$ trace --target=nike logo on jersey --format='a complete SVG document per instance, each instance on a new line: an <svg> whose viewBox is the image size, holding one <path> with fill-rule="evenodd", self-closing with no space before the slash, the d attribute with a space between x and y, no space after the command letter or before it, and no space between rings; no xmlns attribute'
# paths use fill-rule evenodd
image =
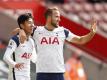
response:
<svg viewBox="0 0 107 80"><path fill-rule="evenodd" d="M42 37L41 42L39 43L44 44L58 44L59 46L59 41L57 37Z"/></svg>

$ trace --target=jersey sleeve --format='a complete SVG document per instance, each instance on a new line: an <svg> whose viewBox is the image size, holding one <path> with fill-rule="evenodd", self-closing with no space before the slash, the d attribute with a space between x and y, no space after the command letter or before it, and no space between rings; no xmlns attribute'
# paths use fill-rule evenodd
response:
<svg viewBox="0 0 107 80"><path fill-rule="evenodd" d="M14 40L10 39L9 43L4 54L3 59L7 64L12 66L13 67L14 67L16 63L17 62L13 61L12 56L13 53L17 47L17 45Z"/></svg>
<svg viewBox="0 0 107 80"><path fill-rule="evenodd" d="M73 34L70 30L66 29L64 29L65 37L67 38L64 38L68 41L70 41L75 37L79 37L77 35Z"/></svg>

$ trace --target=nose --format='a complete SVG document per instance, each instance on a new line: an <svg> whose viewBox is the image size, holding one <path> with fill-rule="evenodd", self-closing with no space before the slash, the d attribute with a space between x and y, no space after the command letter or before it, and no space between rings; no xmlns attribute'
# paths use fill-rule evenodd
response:
<svg viewBox="0 0 107 80"><path fill-rule="evenodd" d="M31 27L34 27L34 24L31 24Z"/></svg>

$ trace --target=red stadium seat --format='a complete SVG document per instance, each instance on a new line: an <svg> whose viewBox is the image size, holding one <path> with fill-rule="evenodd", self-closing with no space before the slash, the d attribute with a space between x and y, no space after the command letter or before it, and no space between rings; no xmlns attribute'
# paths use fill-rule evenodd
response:
<svg viewBox="0 0 107 80"><path fill-rule="evenodd" d="M96 12L100 12L103 11L103 5L100 4L102 3L96 3L94 6L94 8Z"/></svg>
<svg viewBox="0 0 107 80"><path fill-rule="evenodd" d="M78 13L83 11L82 5L77 3L74 3L72 7L73 7L75 13Z"/></svg>
<svg viewBox="0 0 107 80"><path fill-rule="evenodd" d="M101 15L95 12L93 12L89 15L94 18L99 22L103 20L102 19Z"/></svg>
<svg viewBox="0 0 107 80"><path fill-rule="evenodd" d="M91 18L90 19L90 15L84 12L81 12L80 14L79 12L79 16L83 21L88 22L89 22Z"/></svg>
<svg viewBox="0 0 107 80"><path fill-rule="evenodd" d="M73 8L72 10L72 7L67 3L63 5L63 10L67 13L72 12Z"/></svg>
<svg viewBox="0 0 107 80"><path fill-rule="evenodd" d="M100 31L104 32L102 33L105 34L107 37L106 33L107 35L107 23L103 22L100 22L99 27Z"/></svg>
<svg viewBox="0 0 107 80"><path fill-rule="evenodd" d="M84 11L89 13L93 11L93 5L89 3L84 3L82 4Z"/></svg>
<svg viewBox="0 0 107 80"><path fill-rule="evenodd" d="M103 3L103 7L106 12L107 10L107 3Z"/></svg>
<svg viewBox="0 0 107 80"><path fill-rule="evenodd" d="M107 13L105 12L101 12L101 16L104 22L107 22Z"/></svg>

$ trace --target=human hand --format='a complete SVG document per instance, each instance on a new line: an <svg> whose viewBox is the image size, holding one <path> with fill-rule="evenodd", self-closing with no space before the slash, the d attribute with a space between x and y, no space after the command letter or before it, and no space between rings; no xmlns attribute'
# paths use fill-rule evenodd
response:
<svg viewBox="0 0 107 80"><path fill-rule="evenodd" d="M24 69L24 63L17 63L15 66L16 69L21 70L23 67Z"/></svg>
<svg viewBox="0 0 107 80"><path fill-rule="evenodd" d="M90 30L95 33L96 33L97 27L97 21L93 18L92 17L91 25L91 29Z"/></svg>
<svg viewBox="0 0 107 80"><path fill-rule="evenodd" d="M16 28L9 34L13 35L17 35L15 34L19 33L20 28Z"/></svg>

